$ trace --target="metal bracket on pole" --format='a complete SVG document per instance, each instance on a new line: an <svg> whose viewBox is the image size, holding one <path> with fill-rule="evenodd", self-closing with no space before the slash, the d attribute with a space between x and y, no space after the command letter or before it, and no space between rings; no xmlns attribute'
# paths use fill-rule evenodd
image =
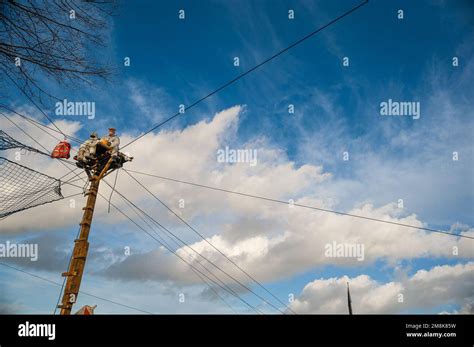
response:
<svg viewBox="0 0 474 347"><path fill-rule="evenodd" d="M103 177L109 168L112 162L113 158L114 157L110 157L108 161L98 176L93 176L92 179L96 181L98 181L103 178Z"/></svg>

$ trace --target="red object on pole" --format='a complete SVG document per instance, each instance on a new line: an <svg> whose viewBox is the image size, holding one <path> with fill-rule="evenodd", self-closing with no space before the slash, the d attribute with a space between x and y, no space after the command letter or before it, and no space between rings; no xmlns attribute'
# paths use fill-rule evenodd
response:
<svg viewBox="0 0 474 347"><path fill-rule="evenodd" d="M57 145L56 145L51 155L52 158L62 158L69 159L70 157L70 153L71 145L66 141L62 141Z"/></svg>
<svg viewBox="0 0 474 347"><path fill-rule="evenodd" d="M97 305L92 306L86 305L85 304L77 313L76 311L76 315L93 315L94 313L94 311L97 306Z"/></svg>

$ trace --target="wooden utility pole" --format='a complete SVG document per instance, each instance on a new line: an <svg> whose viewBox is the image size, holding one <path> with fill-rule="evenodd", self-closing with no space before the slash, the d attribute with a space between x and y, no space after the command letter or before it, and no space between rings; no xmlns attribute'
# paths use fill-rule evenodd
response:
<svg viewBox="0 0 474 347"><path fill-rule="evenodd" d="M80 224L80 230L79 237L74 241L75 243L71 260L68 271L61 275L67 277L66 285L64 291L62 301L58 306L61 310L61 315L67 315L71 314L72 306L77 300L80 286L86 262L86 258L88 253L89 244L88 239L92 221L99 186L101 175L91 177L90 188L86 194L88 197L86 205L83 209L84 211L82 220Z"/></svg>
<svg viewBox="0 0 474 347"><path fill-rule="evenodd" d="M67 278L62 300L58 306L61 310L61 315L70 315L73 305L77 300L81 282L85 267L89 246L88 239L91 227L100 181L111 172L117 169L116 165L110 169L114 158L110 156L107 162L103 167L100 164L101 160L98 158L92 168L86 166L85 170L90 182L90 187L85 195L88 196L86 206L82 208L84 209L82 220L80 224L80 228L79 237L73 242L75 242L71 259L69 266L68 271L61 275Z"/></svg>

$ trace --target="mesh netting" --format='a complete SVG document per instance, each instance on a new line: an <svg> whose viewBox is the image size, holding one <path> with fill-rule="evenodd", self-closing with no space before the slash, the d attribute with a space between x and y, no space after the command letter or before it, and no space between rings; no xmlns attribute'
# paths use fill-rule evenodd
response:
<svg viewBox="0 0 474 347"><path fill-rule="evenodd" d="M14 213L36 206L63 199L61 192L60 181L56 179L11 161L0 156L0 219L4 218Z"/></svg>
<svg viewBox="0 0 474 347"><path fill-rule="evenodd" d="M30 147L19 142L14 139L2 130L0 130L0 150L4 150L16 148L25 149L30 151L39 152L37 149Z"/></svg>

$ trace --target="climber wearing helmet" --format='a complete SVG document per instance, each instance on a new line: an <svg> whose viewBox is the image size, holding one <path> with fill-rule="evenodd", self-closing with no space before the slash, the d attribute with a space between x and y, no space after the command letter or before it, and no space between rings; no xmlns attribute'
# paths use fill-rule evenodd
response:
<svg viewBox="0 0 474 347"><path fill-rule="evenodd" d="M107 136L102 137L101 141L100 142L101 145L106 148L112 157L116 157L118 155L120 140L118 136L116 134L116 129L114 128L109 128L109 132Z"/></svg>
<svg viewBox="0 0 474 347"><path fill-rule="evenodd" d="M83 143L79 148L77 156L74 158L78 161L77 166L82 167L83 167L85 163L89 160L91 160L95 159L96 147L96 146L98 142L98 138L96 132L92 132L94 133L91 133L90 138Z"/></svg>
<svg viewBox="0 0 474 347"><path fill-rule="evenodd" d="M110 155L112 159L111 167L116 168L121 167L121 159L119 151L120 138L116 134L116 128L111 127L107 136L102 137L99 143L100 147L106 150Z"/></svg>

